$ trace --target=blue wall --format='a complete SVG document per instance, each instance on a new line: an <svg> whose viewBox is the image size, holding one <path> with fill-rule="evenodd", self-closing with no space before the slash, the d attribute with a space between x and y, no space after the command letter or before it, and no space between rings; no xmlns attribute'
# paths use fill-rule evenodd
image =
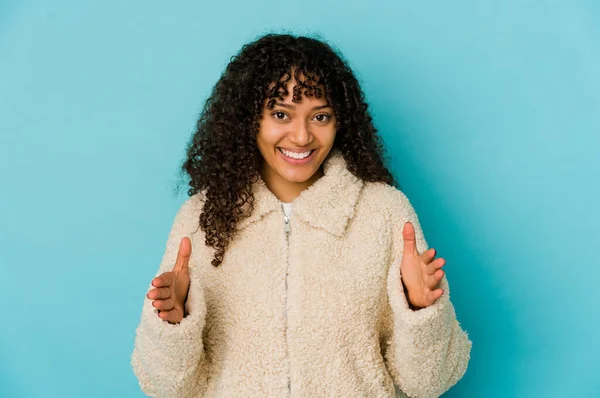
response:
<svg viewBox="0 0 600 398"><path fill-rule="evenodd" d="M229 59L244 43L269 30L322 34L346 55L364 87L377 125L394 159L393 170L417 210L429 243L447 260L446 270L459 320L474 343L468 374L445 396L464 397L600 397L599 268L600 208L600 1L422 1L304 1L300 4L279 2L113 1L96 2L0 1L0 164L2 195L0 210L0 260L2 287L0 334L0 397L142 397L128 362L147 284L155 273L174 214L186 195L173 195L177 169L201 106Z"/></svg>

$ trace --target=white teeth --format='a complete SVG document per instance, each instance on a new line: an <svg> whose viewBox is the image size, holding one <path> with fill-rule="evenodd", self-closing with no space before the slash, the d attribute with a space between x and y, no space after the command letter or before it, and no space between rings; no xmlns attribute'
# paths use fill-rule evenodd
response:
<svg viewBox="0 0 600 398"><path fill-rule="evenodd" d="M312 151L310 151L302 153L297 153L288 151L282 148L279 148L279 149L285 156L296 159L303 159L307 157L311 154Z"/></svg>

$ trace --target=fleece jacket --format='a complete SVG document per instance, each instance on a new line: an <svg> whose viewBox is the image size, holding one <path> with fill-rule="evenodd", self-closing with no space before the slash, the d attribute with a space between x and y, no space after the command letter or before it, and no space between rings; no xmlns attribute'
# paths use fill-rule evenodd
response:
<svg viewBox="0 0 600 398"><path fill-rule="evenodd" d="M333 149L323 163L324 175L303 191L293 202L293 215L286 219L280 201L260 178L252 186L255 199L253 212L238 222L219 268L211 265L215 249L205 244L205 236L198 222L206 196L204 190L188 198L176 214L156 276L173 268L182 236L188 236L193 244L189 263L190 287L186 304L188 315L175 325L159 318L151 300L144 298L139 325L136 330L131 364L143 393L155 397L438 397L458 382L465 374L470 357L472 342L457 320L445 272L439 285L445 292L433 305L416 310L411 309L401 283L400 265L403 251L403 225L410 220L415 229L417 249L422 254L428 247L415 211L404 192L386 183L365 181L351 174L341 153Z"/></svg>

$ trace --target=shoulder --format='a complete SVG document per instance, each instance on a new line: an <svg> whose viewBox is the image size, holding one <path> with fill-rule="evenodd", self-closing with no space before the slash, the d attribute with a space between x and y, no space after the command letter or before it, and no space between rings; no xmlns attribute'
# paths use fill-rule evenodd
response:
<svg viewBox="0 0 600 398"><path fill-rule="evenodd" d="M194 230L197 225L198 227L199 217L203 208L205 200L205 191L201 191L185 199L183 203L180 206L175 216L174 224L185 231Z"/></svg>
<svg viewBox="0 0 600 398"><path fill-rule="evenodd" d="M379 207L380 211L383 212L389 224L394 240L395 245L402 239L404 226L406 222L410 222L414 226L418 250L421 254L429 247L421 227L420 220L411 202L405 193L393 186L379 182L374 183L366 183L369 187L366 196ZM395 250L399 250L397 245Z"/></svg>
<svg viewBox="0 0 600 398"><path fill-rule="evenodd" d="M201 213L206 198L205 194L206 190L197 193L189 197L185 200L181 206L179 212L183 211L187 213L191 213L197 215Z"/></svg>
<svg viewBox="0 0 600 398"><path fill-rule="evenodd" d="M181 205L178 211L178 216L179 214L186 215L199 215L202 211L204 204L206 200L206 188L191 196L187 197Z"/></svg>
<svg viewBox="0 0 600 398"><path fill-rule="evenodd" d="M372 206L390 217L396 218L399 217L404 218L414 211L414 209L410 201L405 193L393 186L383 182L365 182L363 198Z"/></svg>

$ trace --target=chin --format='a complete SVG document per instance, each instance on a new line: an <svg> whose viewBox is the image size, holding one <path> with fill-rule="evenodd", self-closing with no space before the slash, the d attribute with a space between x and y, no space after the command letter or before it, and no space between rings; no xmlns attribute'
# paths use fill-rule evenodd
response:
<svg viewBox="0 0 600 398"><path fill-rule="evenodd" d="M285 180L291 182L295 182L300 183L308 181L318 170L312 170L308 172L304 170L305 171L293 170L290 174L289 170L281 170L277 173Z"/></svg>
<svg viewBox="0 0 600 398"><path fill-rule="evenodd" d="M289 182L296 183L303 183L309 180L314 174L314 172L309 174L301 173L303 174L294 173L293 175L289 175L285 173L279 173L280 176L284 179Z"/></svg>

